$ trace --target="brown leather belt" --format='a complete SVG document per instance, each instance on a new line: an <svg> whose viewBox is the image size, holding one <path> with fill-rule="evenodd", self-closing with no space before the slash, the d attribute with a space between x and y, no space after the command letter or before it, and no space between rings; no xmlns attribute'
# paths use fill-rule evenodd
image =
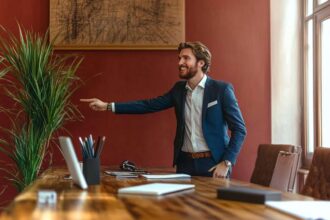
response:
<svg viewBox="0 0 330 220"><path fill-rule="evenodd" d="M186 152L182 152L185 154L189 157L194 159L205 158L210 158L212 156L210 151L205 151L207 152L198 152L194 153Z"/></svg>

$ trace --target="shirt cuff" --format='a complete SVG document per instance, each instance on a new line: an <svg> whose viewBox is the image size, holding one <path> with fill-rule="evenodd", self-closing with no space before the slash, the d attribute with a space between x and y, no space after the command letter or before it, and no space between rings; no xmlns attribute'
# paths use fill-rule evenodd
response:
<svg viewBox="0 0 330 220"><path fill-rule="evenodd" d="M111 108L113 113L115 113L115 103L113 102L111 102Z"/></svg>

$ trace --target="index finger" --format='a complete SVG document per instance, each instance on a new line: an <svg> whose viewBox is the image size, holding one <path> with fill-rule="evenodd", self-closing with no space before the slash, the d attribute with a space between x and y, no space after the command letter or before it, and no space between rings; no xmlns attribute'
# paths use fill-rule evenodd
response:
<svg viewBox="0 0 330 220"><path fill-rule="evenodd" d="M90 98L92 99L80 99L81 102L90 102L95 101L95 98Z"/></svg>

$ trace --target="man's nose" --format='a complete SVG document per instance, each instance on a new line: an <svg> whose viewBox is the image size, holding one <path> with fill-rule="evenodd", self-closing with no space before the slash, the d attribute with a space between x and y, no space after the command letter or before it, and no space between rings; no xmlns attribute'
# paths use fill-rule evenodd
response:
<svg viewBox="0 0 330 220"><path fill-rule="evenodd" d="M184 64L184 63L183 59L180 59L178 63L178 65L180 65Z"/></svg>

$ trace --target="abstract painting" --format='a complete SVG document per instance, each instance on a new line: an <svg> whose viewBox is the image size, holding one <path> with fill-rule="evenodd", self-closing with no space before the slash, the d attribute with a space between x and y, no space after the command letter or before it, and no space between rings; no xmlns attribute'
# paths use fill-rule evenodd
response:
<svg viewBox="0 0 330 220"><path fill-rule="evenodd" d="M185 35L184 0L50 0L50 40L54 40L55 48L60 49L175 49L180 42L184 41Z"/></svg>

